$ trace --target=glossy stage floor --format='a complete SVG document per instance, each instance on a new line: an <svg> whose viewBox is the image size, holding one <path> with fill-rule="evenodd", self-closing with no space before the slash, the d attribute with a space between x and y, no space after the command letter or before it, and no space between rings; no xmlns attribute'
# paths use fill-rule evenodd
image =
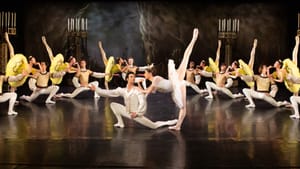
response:
<svg viewBox="0 0 300 169"><path fill-rule="evenodd" d="M254 109L245 108L246 100L242 98L235 100L229 99L220 95L213 100L206 100L203 96L188 92L187 102L188 106L188 113L180 132L170 131L166 127L155 130L149 129L130 120L125 120L125 129L116 128L112 127L116 121L109 106L109 102L123 102L123 98L85 98L84 93L81 98L73 99L58 99L54 105L46 105L42 103L30 103L22 101L15 108L20 114L16 116L6 116L7 103L2 103L0 113L0 169L10 168L37 169L102 168L146 168L157 169L168 168L172 169L191 168L249 168L253 167L268 168L285 168L300 167L300 139L299 120L293 120L288 117L293 111L289 108L273 108L262 102ZM148 110L146 116L154 121L172 119L177 117L177 109L168 94L156 93L148 97ZM85 96L93 96L90 92Z"/></svg>

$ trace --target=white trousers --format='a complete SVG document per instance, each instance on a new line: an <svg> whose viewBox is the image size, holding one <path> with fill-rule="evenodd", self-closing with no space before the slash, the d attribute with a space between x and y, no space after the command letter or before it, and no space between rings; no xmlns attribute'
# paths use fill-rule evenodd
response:
<svg viewBox="0 0 300 169"><path fill-rule="evenodd" d="M114 103L114 102L110 104L110 106L113 112L117 119L117 122L118 126L124 127L124 123L122 117L122 116L126 118L131 119L130 113L126 112L126 107L123 105L118 103ZM174 122L175 122L174 120L168 121L158 121L154 122L144 116L139 116L135 118L132 119L135 121L141 124L142 125L152 129L156 129L163 126L170 125L174 125L173 121Z"/></svg>
<svg viewBox="0 0 300 169"><path fill-rule="evenodd" d="M78 87L71 93L69 93L63 94L64 97L73 98L77 96L82 92L84 91L88 91L91 89L88 87ZM88 86L93 85L97 88L99 84L98 81L94 81L88 84L90 85ZM94 93L94 97L98 97L99 96L95 91Z"/></svg>
<svg viewBox="0 0 300 169"><path fill-rule="evenodd" d="M26 97L26 100L30 102L34 101L39 95L44 94L49 94L49 95L46 100L46 104L47 102L51 102L52 97L58 92L59 88L59 86L53 85L51 86L50 86L46 88L36 88L33 92L29 97Z"/></svg>
<svg viewBox="0 0 300 169"><path fill-rule="evenodd" d="M278 102L272 97L263 92L259 92L249 88L245 88L244 87L243 92L250 104L251 105L255 105L254 100L253 102L253 98L263 100L267 102L276 107L280 107L281 106L281 102Z"/></svg>
<svg viewBox="0 0 300 169"><path fill-rule="evenodd" d="M223 92L225 94L231 98L236 98L237 96L231 92L228 88L224 87L218 87L215 83L211 82L208 82L208 80L205 84L209 95L207 95L211 97L211 98L213 97L212 90L212 89Z"/></svg>

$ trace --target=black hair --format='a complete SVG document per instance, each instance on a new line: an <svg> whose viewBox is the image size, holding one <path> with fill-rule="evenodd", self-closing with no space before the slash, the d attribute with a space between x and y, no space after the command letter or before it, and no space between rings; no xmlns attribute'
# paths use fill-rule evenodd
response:
<svg viewBox="0 0 300 169"><path fill-rule="evenodd" d="M150 67L148 68L147 68L144 70L150 73L152 73L153 76L157 75L156 74L156 70L153 66L152 68Z"/></svg>
<svg viewBox="0 0 300 169"><path fill-rule="evenodd" d="M129 77L129 75L133 74L134 76L135 74L135 73L130 71L126 73L125 81L126 79L126 82Z"/></svg>

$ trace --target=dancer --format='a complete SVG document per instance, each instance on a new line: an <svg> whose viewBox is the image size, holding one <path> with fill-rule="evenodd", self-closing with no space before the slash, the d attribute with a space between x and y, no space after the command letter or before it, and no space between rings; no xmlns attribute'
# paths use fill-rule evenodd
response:
<svg viewBox="0 0 300 169"><path fill-rule="evenodd" d="M186 72L186 78L185 82L187 87L191 87L193 90L199 94L203 94L204 93L208 91L205 89L199 89L198 85L200 82L199 78L201 78L199 73L198 72L195 68L195 63L194 61L190 61L189 66L189 67ZM196 82L195 80L197 80L197 84Z"/></svg>
<svg viewBox="0 0 300 169"><path fill-rule="evenodd" d="M300 118L299 113L299 109L298 105L300 102L300 96L296 95L294 95L290 97L291 104L294 112L294 114L289 116L291 117L289 118L293 118L298 119ZM293 61L296 66L297 66L298 61L297 60L298 51L299 45L299 36L296 36L295 39L295 46L292 53L293 57ZM296 84L300 84L300 77L296 77L291 75L292 74L288 74L287 77L288 80L292 81L292 83Z"/></svg>
<svg viewBox="0 0 300 169"><path fill-rule="evenodd" d="M227 65L224 63L223 62L220 66L220 70L218 70L218 67L213 66L212 71L213 69L213 74L215 82L216 83L208 81L206 82L205 83L208 93L208 96L204 97L207 99L213 99L213 96L212 89L223 92L225 94L231 98L236 98L243 97L242 93L234 94L227 88L229 88L231 87L233 82L229 74L229 69L227 69ZM218 44L218 46L216 54L215 65L217 66L219 65L220 51L221 46L221 42L219 39Z"/></svg>
<svg viewBox="0 0 300 169"><path fill-rule="evenodd" d="M123 66L125 62L124 61L121 57L120 57L116 59L117 63L118 64L111 63L113 64L110 72L111 74L106 76L112 76L116 73L119 73L126 72L127 69L128 68ZM100 40L98 43L98 47L99 47L103 62L106 68L108 65L109 67L108 63L109 65L109 60L107 58L106 53L103 48L102 43ZM105 78L105 88L108 89L109 89L108 82L112 79L110 78ZM114 63L114 57L113 56L109 57L113 60Z"/></svg>
<svg viewBox="0 0 300 169"><path fill-rule="evenodd" d="M8 81L11 88L10 91L15 92L17 88L18 87L24 84L27 78L28 74L29 73L25 73L25 71L28 72L27 67L28 69L28 62L26 58L23 54L15 54L14 49L9 39L9 36L7 32L5 32L4 37L7 43L9 51L10 57L10 58L6 66L6 76L8 77L12 77Z"/></svg>
<svg viewBox="0 0 300 169"><path fill-rule="evenodd" d="M10 92L2 93L3 82L6 81L7 81L7 79L4 75L0 75L0 102L5 102L9 100L8 115L15 115L19 114L15 111L14 110L14 106L16 102L17 96L18 95L14 92Z"/></svg>
<svg viewBox="0 0 300 169"><path fill-rule="evenodd" d="M99 83L98 81L94 81L89 83L89 77L91 76L97 78L104 78L106 74L104 73L102 73L94 72L86 68L86 59L85 61L84 59L80 61L80 65L77 69L77 72L72 81L74 85L77 88L71 93L61 93L56 96L61 97L73 98L80 94L81 92L91 90L91 86L94 85L92 86L98 87ZM95 92L94 91L94 96L95 98L99 98L99 95Z"/></svg>
<svg viewBox="0 0 300 169"><path fill-rule="evenodd" d="M127 60L129 61L124 63L127 63L126 70L127 71L123 73L121 73L126 75L126 73L127 72L134 72L136 75L135 83L142 83L142 87L145 89L147 88L146 83L146 79L143 77L137 77L137 72L144 72L147 68L151 67L149 68L153 67L153 64L145 66L138 66L134 65L134 61L133 57L129 57Z"/></svg>
<svg viewBox="0 0 300 169"><path fill-rule="evenodd" d="M101 89L92 85L92 89L96 91L100 96L107 97L117 97L121 96L123 97L125 102L125 106L121 104L113 102L110 105L111 108L113 112L117 119L117 123L113 125L116 127L124 128L126 126L125 125L123 121L122 116L135 121L143 125L152 129L156 129L167 125L173 125L177 123L177 119L166 121L158 121L154 122L143 115L145 114L147 107L146 97L145 95L140 88L134 85L135 75L133 72L129 72L126 77L127 83L127 84L126 88L121 88L119 87L115 89L111 90L107 90Z"/></svg>
<svg viewBox="0 0 300 169"><path fill-rule="evenodd" d="M256 92L254 89L246 88L243 89L243 92L249 102L249 104L245 106L248 108L253 108L257 106L255 104L252 98L264 100L265 101L276 107L285 106L283 105L288 105L289 103L285 101L276 101L274 98L278 90L277 86L274 82L273 79L269 73L268 73L270 68L265 65L261 65L258 70L259 74L260 75L255 75L252 77L243 76L244 81L251 81L251 78L256 84Z"/></svg>
<svg viewBox="0 0 300 169"><path fill-rule="evenodd" d="M49 94L45 102L47 104L56 104L54 103L56 102L51 100L54 95L55 97L55 95L59 89L59 86L55 85L48 86L48 84L50 77L57 78L61 77L65 75L65 71L54 73L47 72L47 66L45 62L41 62L40 65L40 72L36 74L33 76L36 80L36 87L30 96L28 96L24 95L19 98L22 99L23 99L29 102L31 102L35 100L39 95L44 94Z"/></svg>
<svg viewBox="0 0 300 169"><path fill-rule="evenodd" d="M181 130L181 127L184 119L186 115L186 86L184 80L188 62L194 46L198 37L198 33L199 33L197 28L196 27L193 31L193 35L192 39L186 49L184 53L184 55L180 65L176 71L175 66L175 65L173 60L169 59L168 64L168 80L160 76L154 76L153 68L151 69L146 69L145 73L144 74L145 78L151 81L152 83L144 92L147 94L157 91L167 93L167 92L171 92L173 101L174 101L179 109L180 109L179 114L178 121L176 125L169 127L169 129L174 130Z"/></svg>

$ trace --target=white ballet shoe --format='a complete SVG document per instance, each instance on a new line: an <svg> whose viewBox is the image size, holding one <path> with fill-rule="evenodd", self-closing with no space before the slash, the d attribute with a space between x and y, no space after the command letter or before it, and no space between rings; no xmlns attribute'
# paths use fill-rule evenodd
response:
<svg viewBox="0 0 300 169"><path fill-rule="evenodd" d="M60 98L64 96L64 93L61 93L54 96L57 98Z"/></svg>
<svg viewBox="0 0 300 169"><path fill-rule="evenodd" d="M180 131L181 129L182 128L178 127L175 125L176 126L172 126L168 127L168 129L173 130Z"/></svg>
<svg viewBox="0 0 300 169"><path fill-rule="evenodd" d="M232 95L234 96L234 98L244 97L244 95L240 93Z"/></svg>
<svg viewBox="0 0 300 169"><path fill-rule="evenodd" d="M9 110L8 115L17 115L18 113L14 111L10 111Z"/></svg>
<svg viewBox="0 0 300 169"><path fill-rule="evenodd" d="M171 126L169 125L174 125L179 121L176 119L172 120L168 120L167 122L167 126L168 125Z"/></svg>
<svg viewBox="0 0 300 169"><path fill-rule="evenodd" d="M299 119L300 117L299 115L297 115L293 114L295 115L290 115L290 118L295 119Z"/></svg>
<svg viewBox="0 0 300 169"><path fill-rule="evenodd" d="M211 95L209 95L204 98L206 99L213 99L213 96Z"/></svg>
<svg viewBox="0 0 300 169"><path fill-rule="evenodd" d="M124 128L124 124L123 124L118 123L114 124L114 126L120 128Z"/></svg>
<svg viewBox="0 0 300 169"><path fill-rule="evenodd" d="M50 100L46 100L46 102L44 103L49 104L55 104L57 102Z"/></svg>
<svg viewBox="0 0 300 169"><path fill-rule="evenodd" d="M255 104L249 104L244 107L251 108L255 108L256 107Z"/></svg>

